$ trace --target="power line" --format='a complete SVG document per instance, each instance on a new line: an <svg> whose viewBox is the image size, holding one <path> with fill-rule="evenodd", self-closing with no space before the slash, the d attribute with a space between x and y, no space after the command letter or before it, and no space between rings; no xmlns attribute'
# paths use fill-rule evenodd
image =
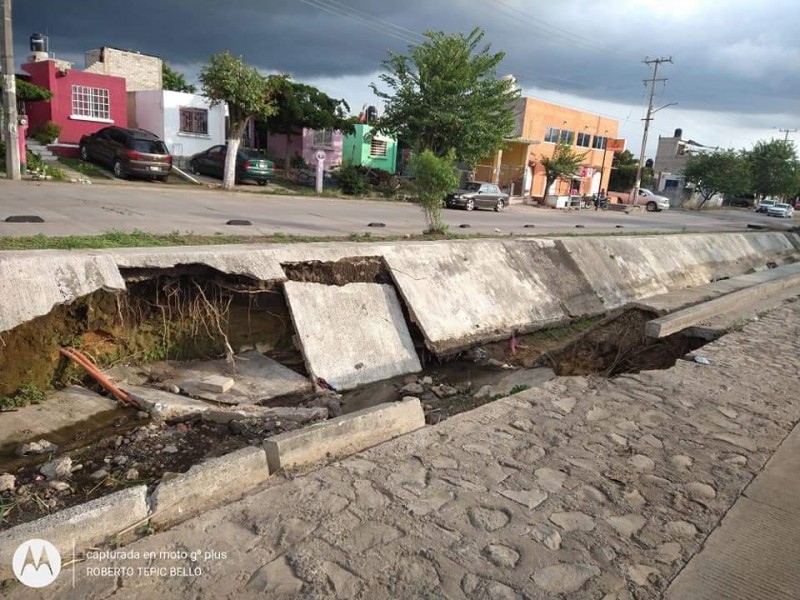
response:
<svg viewBox="0 0 800 600"><path fill-rule="evenodd" d="M323 0L298 0L301 2L329 13L352 21L369 28L373 30L406 42L410 44L418 44L426 39L420 34L415 34L415 37L400 30L394 25L388 22L375 18L363 15L359 12L345 5L337 6L328 3Z"/></svg>
<svg viewBox="0 0 800 600"><path fill-rule="evenodd" d="M786 134L784 140L786 142L788 142L789 138L789 134L797 132L798 130L797 128L793 129L787 129L789 128L785 129L779 129L780 134L781 133L785 133Z"/></svg>

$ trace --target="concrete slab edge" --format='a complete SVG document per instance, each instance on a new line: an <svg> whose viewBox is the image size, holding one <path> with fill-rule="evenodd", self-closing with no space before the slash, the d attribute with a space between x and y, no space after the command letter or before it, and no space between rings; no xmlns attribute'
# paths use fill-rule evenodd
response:
<svg viewBox="0 0 800 600"><path fill-rule="evenodd" d="M264 441L264 445L270 472L294 470L342 458L421 428L425 426L424 413L419 399L414 398L394 403L386 403L309 426L299 430L277 435Z"/></svg>
<svg viewBox="0 0 800 600"><path fill-rule="evenodd" d="M237 499L269 478L265 450L255 447L247 447L193 466L188 472L161 481L149 497L145 485L128 488L88 502L65 509L33 521L21 524L0 532L0 581L14 576L10 569L14 551L21 543L30 539L44 539L53 543L64 558L82 552L91 547L108 542L112 537L139 523L151 522L164 526L170 526L220 505L225 501Z"/></svg>

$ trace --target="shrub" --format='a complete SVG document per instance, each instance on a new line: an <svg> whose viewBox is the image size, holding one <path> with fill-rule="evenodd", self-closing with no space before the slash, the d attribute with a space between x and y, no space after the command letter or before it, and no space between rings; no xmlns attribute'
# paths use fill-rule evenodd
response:
<svg viewBox="0 0 800 600"><path fill-rule="evenodd" d="M366 175L360 168L354 165L348 163L342 165L338 173L338 180L343 193L350 195L363 195L369 190L369 183Z"/></svg>
<svg viewBox="0 0 800 600"><path fill-rule="evenodd" d="M37 129L33 136L37 141L44 145L52 144L59 136L61 132L61 126L51 121L49 121Z"/></svg>
<svg viewBox="0 0 800 600"><path fill-rule="evenodd" d="M295 153L293 157L291 158L290 163L290 167L294 170L302 170L307 169L309 165L307 163L303 157L299 154Z"/></svg>
<svg viewBox="0 0 800 600"><path fill-rule="evenodd" d="M411 167L413 174L416 192L428 225L426 233L446 233L446 226L441 219L441 211L446 195L458 186L459 179L454 168L454 158L452 152L447 157L440 157L427 150L412 157Z"/></svg>

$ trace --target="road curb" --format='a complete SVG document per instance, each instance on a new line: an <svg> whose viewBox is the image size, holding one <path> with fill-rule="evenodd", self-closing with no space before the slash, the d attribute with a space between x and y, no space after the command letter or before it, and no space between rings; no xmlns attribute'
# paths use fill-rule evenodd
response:
<svg viewBox="0 0 800 600"><path fill-rule="evenodd" d="M425 426L424 412L418 398L393 403L386 403L329 420L295 431L284 433L265 440L264 445L270 472L274 473L281 469L290 470L313 465L325 461L329 462L356 453L394 438L421 428Z"/></svg>

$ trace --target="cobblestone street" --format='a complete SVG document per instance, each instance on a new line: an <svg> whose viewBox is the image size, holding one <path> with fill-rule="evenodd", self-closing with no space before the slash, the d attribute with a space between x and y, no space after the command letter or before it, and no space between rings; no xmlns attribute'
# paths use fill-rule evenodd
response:
<svg viewBox="0 0 800 600"><path fill-rule="evenodd" d="M275 476L258 493L122 548L127 551L199 550L217 553L206 560L117 560L116 566L200 567L202 576L88 576L85 569L92 561L75 564L75 583L65 574L44 592L15 588L10 597L150 599L337 598L345 599L470 598L498 600L552 598L620 600L659 598L800 419L800 303L791 301L698 351L711 365L680 361L674 368L607 380L593 377L557 378L539 388L497 401L350 458L291 479Z"/></svg>

